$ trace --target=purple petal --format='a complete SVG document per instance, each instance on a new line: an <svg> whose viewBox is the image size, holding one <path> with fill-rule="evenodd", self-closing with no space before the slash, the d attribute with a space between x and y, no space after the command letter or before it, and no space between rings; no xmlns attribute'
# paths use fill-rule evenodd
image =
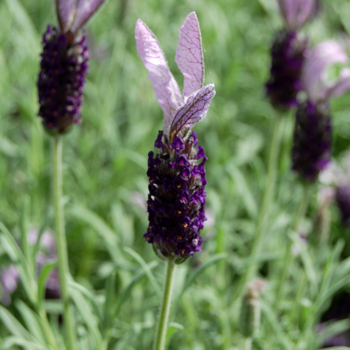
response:
<svg viewBox="0 0 350 350"><path fill-rule="evenodd" d="M333 40L328 40L317 45L314 49L310 51L305 60L302 73L303 86L310 100L315 103L326 98L328 86L325 80L326 72L328 67L336 63L345 63L348 61L348 57L339 43Z"/></svg>
<svg viewBox="0 0 350 350"><path fill-rule="evenodd" d="M278 0L278 3L281 13L284 18L286 23L289 30L297 31L310 19L315 16L318 10L319 6L319 0Z"/></svg>
<svg viewBox="0 0 350 350"><path fill-rule="evenodd" d="M325 93L325 98L328 99L334 97L339 96L343 94L350 89L350 70L349 68L345 68L341 70L338 80L332 84L329 84L329 85Z"/></svg>
<svg viewBox="0 0 350 350"><path fill-rule="evenodd" d="M60 28L63 33L67 32L71 27L73 23L75 18L79 0L55 0L56 9L56 13L57 15Z"/></svg>
<svg viewBox="0 0 350 350"><path fill-rule="evenodd" d="M73 25L71 27L72 32L76 32L77 31L93 16L106 0L79 0L79 3L76 15L74 21Z"/></svg>
<svg viewBox="0 0 350 350"><path fill-rule="evenodd" d="M204 80L204 71L203 54L200 29L198 20L195 12L191 12L186 18L180 30L179 42L176 53L175 60L180 70L184 76L184 82L183 95L185 98L189 96L194 92L198 90L203 86Z"/></svg>
<svg viewBox="0 0 350 350"><path fill-rule="evenodd" d="M185 127L190 128L196 123L203 119L206 115L210 105L212 99L215 95L214 84L208 84L202 88L197 92L191 95L186 102L184 106L180 107L177 111L173 121L169 132L175 136L178 132L180 130Z"/></svg>
<svg viewBox="0 0 350 350"><path fill-rule="evenodd" d="M170 71L163 52L155 36L145 23L144 24L139 18L136 23L135 32L135 37L137 45L137 50L140 57L148 71L148 77L152 83L159 103L164 113L164 117L163 130L165 135L168 135L170 125L177 109L183 104L182 99L178 85Z"/></svg>

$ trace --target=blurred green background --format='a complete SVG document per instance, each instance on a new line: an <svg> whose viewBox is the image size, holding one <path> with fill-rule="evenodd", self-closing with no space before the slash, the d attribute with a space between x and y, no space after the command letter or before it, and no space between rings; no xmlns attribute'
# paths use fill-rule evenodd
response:
<svg viewBox="0 0 350 350"><path fill-rule="evenodd" d="M150 245L146 244L142 236L147 229L147 214L141 206L147 195L147 156L162 125L162 111L158 104L145 68L137 54L134 33L135 22L140 17L155 33L165 53L171 70L181 88L184 80L174 60L180 26L189 12L196 11L201 27L206 69L206 83L214 83L217 94L204 121L196 125L194 129L209 158L207 165L207 208L208 224L203 233L204 241L203 250L178 270L178 284L184 283L185 277L215 254L226 252L228 256L204 272L183 296L173 319L185 328L173 337L170 349L234 349L240 337L227 319L238 317L226 311L238 277L248 262L246 258L265 181L267 150L276 113L264 95L264 84L268 78L270 61L269 50L275 32L283 25L275 0L190 0L110 0L86 27L91 57L83 108L83 124L64 137L64 186L66 225L71 273L75 279L89 288L101 291L110 272L117 269L116 291L124 288L138 265L122 248L131 247L147 262L156 259ZM46 219L49 227L53 228L50 184L51 164L50 139L44 132L37 114L38 108L36 82L38 73L41 36L49 23L56 23L52 0L1 0L0 8L0 219L16 236L19 232L19 220L24 195L31 199L30 227L41 227ZM293 117L291 113L285 117L278 173L277 191L269 233L264 240L261 272L267 276L271 265L280 258L286 239L284 230L291 221L301 190L290 169L290 151L293 128ZM149 349L159 300L146 278L140 282L121 311L120 324L115 336L115 349ZM320 16L303 29L313 44L329 38L341 38L350 34L350 3L344 0L324 1ZM334 154L337 159L350 145L349 93L331 102L334 119ZM337 210L332 208L332 242L341 237L350 237L349 232L340 227ZM310 226L317 204L315 191L305 228ZM159 263L155 270L156 279L162 284L163 264ZM259 348L273 349L266 333ZM7 259L0 246L0 262L5 266ZM342 255L347 256L350 250L348 242Z"/></svg>

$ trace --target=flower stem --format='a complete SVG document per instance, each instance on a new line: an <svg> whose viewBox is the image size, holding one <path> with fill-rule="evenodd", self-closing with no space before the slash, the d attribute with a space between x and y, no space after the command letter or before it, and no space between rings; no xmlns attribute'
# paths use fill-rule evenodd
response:
<svg viewBox="0 0 350 350"><path fill-rule="evenodd" d="M55 223L56 239L58 259L58 264L60 283L60 289L63 306L64 322L66 334L68 342L68 350L75 350L75 339L73 314L71 308L68 287L69 268L68 261L67 246L64 225L64 221L63 208L61 199L62 195L62 140L60 136L56 136L54 139L53 150L53 183L54 201Z"/></svg>
<svg viewBox="0 0 350 350"><path fill-rule="evenodd" d="M290 268L292 261L293 256L292 253L293 240L288 238L288 241L285 254L284 253L283 269L279 279L277 292L276 292L274 309L277 311L283 290L284 285L285 287L285 280L287 279ZM294 220L292 228L294 234L296 234L299 228L301 221L305 215L309 201L309 188L308 184L303 186L303 191Z"/></svg>
<svg viewBox="0 0 350 350"><path fill-rule="evenodd" d="M165 279L164 289L162 303L159 318L155 341L154 350L165 350L165 346L167 329L168 320L170 312L172 287L174 278L175 265L173 259L169 258L167 262L166 278Z"/></svg>
<svg viewBox="0 0 350 350"><path fill-rule="evenodd" d="M245 338L244 343L244 348L242 349L247 350L251 350L252 344L252 338Z"/></svg>
<svg viewBox="0 0 350 350"><path fill-rule="evenodd" d="M276 179L278 158L280 145L280 132L282 121L282 116L276 116L271 143L270 146L268 159L266 183L263 194L262 200L256 224L250 253L249 257L253 259L252 263L247 267L240 280L233 298L234 301L238 299L243 293L246 283L252 279L256 273L258 265L257 258L260 252L263 235L266 229L267 218L269 213L274 193Z"/></svg>

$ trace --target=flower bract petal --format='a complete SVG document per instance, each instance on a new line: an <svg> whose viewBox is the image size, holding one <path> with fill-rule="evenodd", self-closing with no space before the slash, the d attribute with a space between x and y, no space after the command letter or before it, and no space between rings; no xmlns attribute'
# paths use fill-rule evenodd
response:
<svg viewBox="0 0 350 350"><path fill-rule="evenodd" d="M159 103L164 113L164 119L163 130L166 135L168 134L169 128L177 109L183 104L181 94L178 85L170 71L163 52L155 36L145 23L144 24L139 18L136 23L135 33L135 37L137 45L137 50L140 57L148 71L148 77L152 83Z"/></svg>
<svg viewBox="0 0 350 350"><path fill-rule="evenodd" d="M176 53L175 60L180 70L184 76L184 81L183 96L186 98L203 86L204 80L204 68L202 44L199 23L195 12L191 12L186 18L180 30L179 42Z"/></svg>

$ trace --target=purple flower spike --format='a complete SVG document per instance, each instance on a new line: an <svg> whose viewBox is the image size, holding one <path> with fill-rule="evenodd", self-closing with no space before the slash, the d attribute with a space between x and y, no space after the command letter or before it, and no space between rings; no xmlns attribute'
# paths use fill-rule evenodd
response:
<svg viewBox="0 0 350 350"><path fill-rule="evenodd" d="M296 116L296 123L294 133L294 139L292 153L292 169L298 173L303 179L309 182L314 182L318 177L319 172L325 169L331 161L331 133L332 129L330 116L316 105L309 101L299 107Z"/></svg>
<svg viewBox="0 0 350 350"><path fill-rule="evenodd" d="M164 112L163 132L159 134L155 144L158 153L150 152L148 161L149 193L148 203L149 225L144 237L151 244L158 255L166 258L170 257L174 258L176 263L182 263L200 249L202 242L200 232L206 219L204 210L206 194L204 188L206 184L204 162L207 158L202 147L198 146L197 136L191 129L193 125L205 117L215 93L213 83L203 87L204 79L204 72L203 55L200 30L196 14L192 12L186 18L180 30L179 43L176 54L176 61L180 70L184 76L184 88L182 97L177 84L168 67L165 57L155 36L145 24L139 19L136 23L135 35L138 53L149 73L148 77L152 82L158 101ZM200 158L205 158L199 165L198 161Z"/></svg>
<svg viewBox="0 0 350 350"><path fill-rule="evenodd" d="M38 114L42 119L44 127L49 133L53 135L66 133L74 123L79 124L81 121L81 108L85 81L85 77L88 71L88 64L89 56L86 38L82 34L80 29L106 0L55 0L57 17L58 16L59 28L53 28L49 25L43 37L43 51L41 55L41 67L38 79L38 91L40 108Z"/></svg>
<svg viewBox="0 0 350 350"><path fill-rule="evenodd" d="M304 55L307 47L307 41L304 39L299 39L295 32L291 32L284 30L278 32L271 49L271 59L270 78L266 85L266 93L269 97L272 104L275 108L287 109L298 106L297 95L302 88L301 77L302 67L304 59Z"/></svg>
<svg viewBox="0 0 350 350"><path fill-rule="evenodd" d="M297 96L302 87L301 76L304 59L308 43L307 39L300 36L298 32L305 23L308 20L315 15L319 6L317 0L279 0L278 2L281 13L285 21L286 27L277 33L271 48L271 59L270 78L265 87L267 96L270 98L271 103L275 108L282 109L288 109L298 106Z"/></svg>
<svg viewBox="0 0 350 350"><path fill-rule="evenodd" d="M339 79L334 82L327 82L326 75L326 71L329 66L336 63L346 63L348 58L339 44L334 41L326 41L316 46L308 55L303 66L302 79L304 89L307 95L307 102L299 106L296 116L296 124L294 134L294 141L292 153L292 169L298 173L303 179L310 182L314 182L318 177L319 172L323 170L329 165L331 158L331 118L329 112L329 98L341 95L350 89L350 71L346 68L341 71Z"/></svg>

